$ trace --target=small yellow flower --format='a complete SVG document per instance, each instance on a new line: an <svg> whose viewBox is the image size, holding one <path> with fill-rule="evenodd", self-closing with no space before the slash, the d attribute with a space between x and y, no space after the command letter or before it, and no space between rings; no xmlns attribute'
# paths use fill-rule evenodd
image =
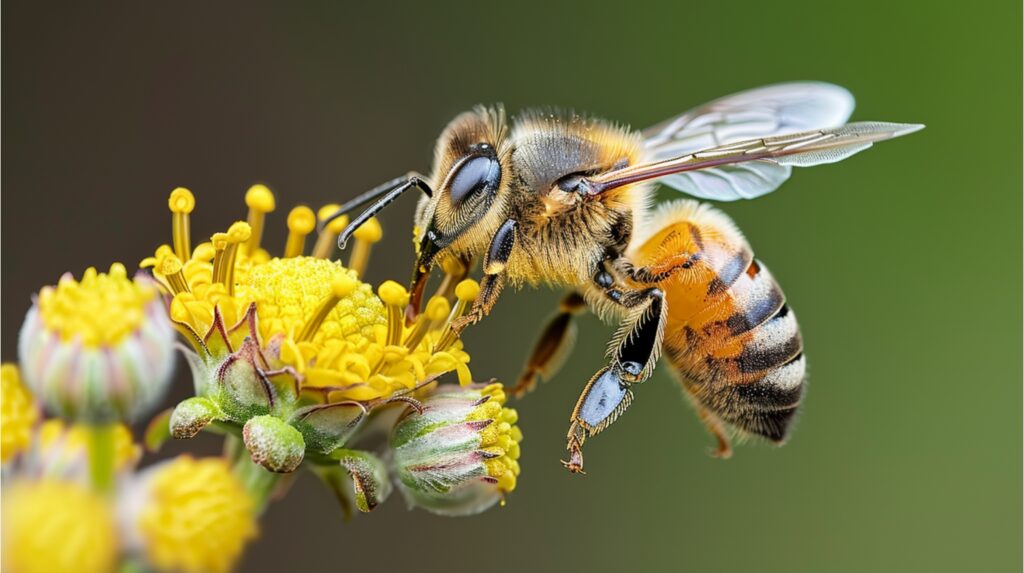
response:
<svg viewBox="0 0 1024 573"><path fill-rule="evenodd" d="M174 364L174 334L153 281L143 278L129 279L124 265L115 262L107 273L99 273L93 268L87 269L79 282L66 273L55 287L43 287L23 323L19 340L19 358L26 383L49 411L70 419L92 422L103 422L135 419L145 414L161 398L169 383Z"/></svg>
<svg viewBox="0 0 1024 573"><path fill-rule="evenodd" d="M39 482L17 482L5 489L3 497L3 531L2 554L3 570L21 573L51 573L73 571L80 573L109 573L114 570L118 550L116 526L112 509L102 497L77 483L47 480Z"/></svg>
<svg viewBox="0 0 1024 573"><path fill-rule="evenodd" d="M38 417L38 411L28 391L22 383L17 366L11 363L4 363L0 369L0 462L5 463L29 447L31 439L31 430Z"/></svg>
<svg viewBox="0 0 1024 573"><path fill-rule="evenodd" d="M136 523L147 560L157 571L192 573L221 573L233 570L246 544L258 535L254 502L222 458L197 459L183 456L154 467L142 478L144 490Z"/></svg>

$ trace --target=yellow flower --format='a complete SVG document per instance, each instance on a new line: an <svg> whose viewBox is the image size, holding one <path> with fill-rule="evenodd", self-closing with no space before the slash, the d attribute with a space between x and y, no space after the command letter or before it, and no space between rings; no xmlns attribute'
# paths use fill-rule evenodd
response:
<svg viewBox="0 0 1024 573"><path fill-rule="evenodd" d="M0 369L0 462L5 463L29 447L31 439L31 430L38 417L38 412L30 394L22 383L17 366L11 363L4 363Z"/></svg>
<svg viewBox="0 0 1024 573"><path fill-rule="evenodd" d="M254 502L222 458L197 459L183 456L150 469L142 479L144 485L136 525L148 563L158 571L193 573L222 573L233 569L247 543L258 535Z"/></svg>
<svg viewBox="0 0 1024 573"><path fill-rule="evenodd" d="M368 263L370 246L381 239L380 225L374 221L359 230L349 267L327 259L333 250L333 242L345 225L344 217L326 225L313 249L313 256L304 255L307 236L315 230L317 217L307 206L293 209L287 219L289 234L281 257L272 257L260 245L266 215L277 207L271 191L259 184L247 192L248 220L233 223L227 232L214 234L210 241L191 247L189 216L196 204L193 195L183 187L173 190L169 202L172 213L173 245L164 245L143 262L171 296L169 316L205 361L218 362L240 348L246 336L255 335L268 371L293 374L306 398L324 402L384 400L420 385L435 375L456 370L461 383L470 383L469 358L447 325L467 310L469 300L462 295L475 294L476 283L467 280L459 292L433 298L416 324L406 326L403 311L409 297L404 287L389 281L380 286L380 298L359 277ZM332 205L320 209L321 220L337 208Z"/></svg>
<svg viewBox="0 0 1024 573"><path fill-rule="evenodd" d="M70 419L92 422L104 422L135 419L146 414L161 397L169 384L174 364L174 331L166 316L155 285L147 278L129 279L124 265L115 262L107 273L99 273L93 268L87 269L79 282L66 273L55 287L43 287L23 323L19 340L19 358L26 383L49 411Z"/></svg>
<svg viewBox="0 0 1024 573"><path fill-rule="evenodd" d="M111 573L114 569L118 548L113 510L104 499L85 487L75 483L48 480L39 482L16 482L3 492L3 533L2 554L3 570L21 573L53 573L71 571L82 573Z"/></svg>

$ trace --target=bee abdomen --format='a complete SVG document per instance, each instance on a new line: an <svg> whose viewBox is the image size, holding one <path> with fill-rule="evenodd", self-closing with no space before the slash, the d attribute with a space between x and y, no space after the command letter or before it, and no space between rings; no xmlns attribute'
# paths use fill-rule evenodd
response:
<svg viewBox="0 0 1024 573"><path fill-rule="evenodd" d="M774 278L761 263L753 261L722 295L726 299L716 302L718 318L708 318L704 324L692 323L686 326L687 349L669 353L670 359L683 375L687 389L701 404L717 413L723 420L744 431L777 442L783 441L799 407L804 387L805 367L802 339L795 315L785 303L785 298Z"/></svg>

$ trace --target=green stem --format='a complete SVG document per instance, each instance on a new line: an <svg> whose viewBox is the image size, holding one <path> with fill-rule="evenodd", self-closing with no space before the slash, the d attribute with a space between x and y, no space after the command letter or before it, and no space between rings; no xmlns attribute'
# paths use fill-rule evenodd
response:
<svg viewBox="0 0 1024 573"><path fill-rule="evenodd" d="M271 495L274 491L282 474L271 472L253 462L249 455L240 455L236 458L233 468L234 472L255 502L257 509L257 514L261 513L266 508Z"/></svg>
<svg viewBox="0 0 1024 573"><path fill-rule="evenodd" d="M89 437L88 452L91 481L96 490L103 493L109 493L113 490L114 482L115 456L115 424L99 424L88 426Z"/></svg>

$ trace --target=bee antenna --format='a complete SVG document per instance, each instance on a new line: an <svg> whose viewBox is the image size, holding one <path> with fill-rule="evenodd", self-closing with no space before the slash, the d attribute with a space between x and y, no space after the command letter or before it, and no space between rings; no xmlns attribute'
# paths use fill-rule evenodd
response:
<svg viewBox="0 0 1024 573"><path fill-rule="evenodd" d="M404 182L395 186L389 182L348 202L355 206L378 197L379 199L351 221L345 228L338 237L338 243L339 249L344 249L348 241L358 228L381 211L401 195L407 191L414 188L419 189L429 197L432 193L430 187L417 176L402 178ZM337 212L322 223L323 226L340 216L347 210L351 208L345 204Z"/></svg>

